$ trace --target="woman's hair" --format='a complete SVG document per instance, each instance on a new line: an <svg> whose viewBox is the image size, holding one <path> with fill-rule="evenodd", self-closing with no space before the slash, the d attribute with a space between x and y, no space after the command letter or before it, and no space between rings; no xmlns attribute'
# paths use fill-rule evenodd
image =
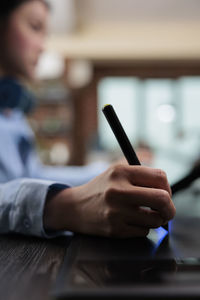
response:
<svg viewBox="0 0 200 300"><path fill-rule="evenodd" d="M34 0L0 0L0 20L5 19L7 19L12 12L19 6L25 3ZM46 0L38 0L40 1L46 5L49 9L49 5Z"/></svg>

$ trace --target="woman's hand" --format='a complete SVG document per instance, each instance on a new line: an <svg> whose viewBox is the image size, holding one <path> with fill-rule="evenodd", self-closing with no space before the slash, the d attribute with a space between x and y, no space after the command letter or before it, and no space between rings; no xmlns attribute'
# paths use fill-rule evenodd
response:
<svg viewBox="0 0 200 300"><path fill-rule="evenodd" d="M119 164L112 166L106 171L88 183L81 186L63 190L46 204L44 215L44 225L46 229L63 230L67 230L80 233L122 238L138 236L146 236L151 228L156 228L164 224L175 216L175 207L171 199L171 191L165 173L161 170L140 166L132 166Z"/></svg>

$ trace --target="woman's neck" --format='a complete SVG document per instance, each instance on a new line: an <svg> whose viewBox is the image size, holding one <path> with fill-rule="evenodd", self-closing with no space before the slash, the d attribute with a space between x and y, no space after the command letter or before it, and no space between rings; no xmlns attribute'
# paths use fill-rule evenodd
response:
<svg viewBox="0 0 200 300"><path fill-rule="evenodd" d="M5 77L5 73L3 71L1 67L0 69L0 78Z"/></svg>
<svg viewBox="0 0 200 300"><path fill-rule="evenodd" d="M0 68L0 78L9 77L16 78L17 80L17 77L15 75L14 76L12 72L6 71L1 67Z"/></svg>
<svg viewBox="0 0 200 300"><path fill-rule="evenodd" d="M5 71L1 66L0 69L0 79L7 77L9 78L16 79L16 80L22 82L20 83L26 84L26 80L21 76L20 75L10 71Z"/></svg>

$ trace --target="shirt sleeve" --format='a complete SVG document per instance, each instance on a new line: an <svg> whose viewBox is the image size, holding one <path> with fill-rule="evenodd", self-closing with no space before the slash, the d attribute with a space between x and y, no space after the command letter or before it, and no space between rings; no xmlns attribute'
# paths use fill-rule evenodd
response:
<svg viewBox="0 0 200 300"><path fill-rule="evenodd" d="M61 235L65 235L72 234L69 232L45 232L43 225L43 215L44 207L48 192L51 185L55 186L55 183L50 181L31 179L18 179L0 185L0 233L7 233L11 232L20 233L26 235L32 235L42 237L49 238Z"/></svg>
<svg viewBox="0 0 200 300"><path fill-rule="evenodd" d="M0 182L6 182L9 180L22 177L24 173L24 171L23 166L18 153L16 139L11 133L9 130L9 126L6 127L6 123L5 125L0 119L0 134L1 138L0 157Z"/></svg>
<svg viewBox="0 0 200 300"><path fill-rule="evenodd" d="M34 166L31 171L29 176L33 178L41 179L50 180L58 182L65 184L69 184L71 186L77 186L82 185L88 182L105 171L109 166L110 164L106 162L98 162L92 163L88 165L82 166L45 166L41 164L37 163L32 163L35 161L33 160L31 161L32 165Z"/></svg>
<svg viewBox="0 0 200 300"><path fill-rule="evenodd" d="M0 146L0 182L4 183L19 178L33 178L41 180L53 181L65 184L69 184L71 186L78 186L86 183L106 170L110 164L104 161L94 162L84 166L48 166L43 164L40 159L36 150L35 143L35 137L29 125L21 112L17 111L13 111L13 114L8 118L0 114L0 131L2 148Z"/></svg>

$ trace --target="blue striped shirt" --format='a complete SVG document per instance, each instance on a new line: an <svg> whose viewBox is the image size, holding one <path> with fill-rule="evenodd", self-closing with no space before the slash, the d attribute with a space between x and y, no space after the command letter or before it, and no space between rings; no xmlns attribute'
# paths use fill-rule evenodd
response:
<svg viewBox="0 0 200 300"><path fill-rule="evenodd" d="M51 236L44 231L42 219L44 207L49 186L53 183L64 183L67 187L80 185L87 182L102 172L107 167L107 163L97 163L81 167L56 167L46 166L41 163L35 148L35 137L26 119L21 111L15 110L8 115L0 114L0 141L1 139L0 149L0 233L16 232L28 235L33 235L47 237Z"/></svg>

